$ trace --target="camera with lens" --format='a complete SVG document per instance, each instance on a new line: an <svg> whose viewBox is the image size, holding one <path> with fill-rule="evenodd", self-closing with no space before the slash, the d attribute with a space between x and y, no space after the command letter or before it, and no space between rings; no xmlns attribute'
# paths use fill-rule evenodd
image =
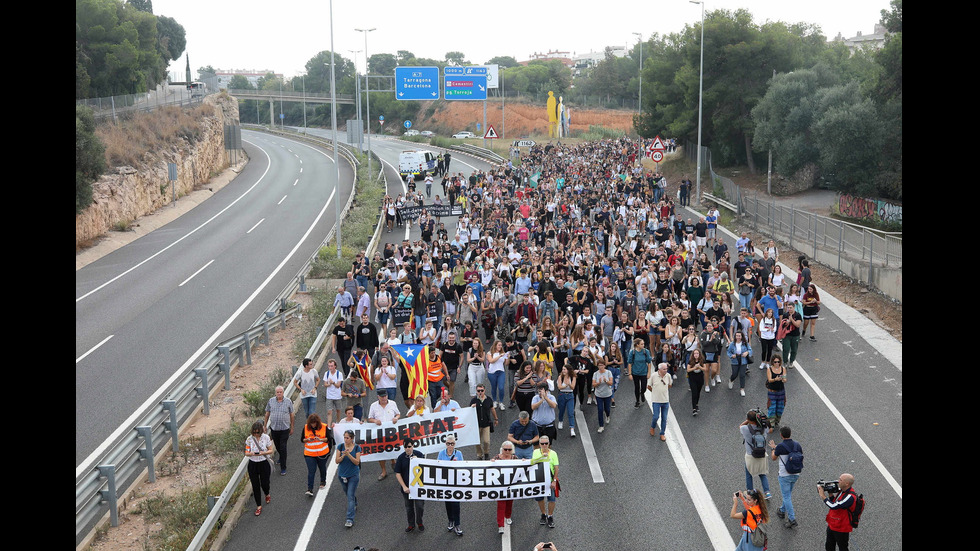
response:
<svg viewBox="0 0 980 551"><path fill-rule="evenodd" d="M771 430L772 426L770 421L765 410L764 411L761 407L757 407L749 411L752 411L756 413L756 416L759 426Z"/></svg>
<svg viewBox="0 0 980 551"><path fill-rule="evenodd" d="M825 492L833 494L837 494L841 492L838 480L829 481L820 479L817 483L818 486L823 488Z"/></svg>

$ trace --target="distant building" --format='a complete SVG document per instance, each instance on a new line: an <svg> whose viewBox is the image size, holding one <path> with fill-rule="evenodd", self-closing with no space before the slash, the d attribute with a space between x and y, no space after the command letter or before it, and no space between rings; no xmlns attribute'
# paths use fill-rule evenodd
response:
<svg viewBox="0 0 980 551"><path fill-rule="evenodd" d="M219 89L227 89L230 81L236 75L240 75L245 77L253 87L257 88L259 79L270 73L274 73L276 77L282 79L284 75L268 70L257 71L253 70L233 70L229 71L217 70L216 73Z"/></svg>
<svg viewBox="0 0 980 551"><path fill-rule="evenodd" d="M865 35L859 30L856 36L849 38L844 38L840 32L834 40L839 42L843 42L849 49L852 55L858 49L876 50L880 49L884 46L886 30L882 24L878 23L874 25L874 32L870 34Z"/></svg>
<svg viewBox="0 0 980 551"><path fill-rule="evenodd" d="M626 56L628 51L625 46L609 46L600 51L591 51L587 53L579 55L575 55L572 59L573 64L572 69L573 76L579 76L585 71L592 68L605 59L607 49L615 57L621 58Z"/></svg>

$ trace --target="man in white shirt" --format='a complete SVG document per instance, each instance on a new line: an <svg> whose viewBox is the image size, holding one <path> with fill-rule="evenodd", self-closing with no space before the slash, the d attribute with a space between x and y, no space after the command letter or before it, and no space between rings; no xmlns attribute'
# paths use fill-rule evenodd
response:
<svg viewBox="0 0 980 551"><path fill-rule="evenodd" d="M394 423L399 419L400 415L396 404L388 399L387 391L383 389L377 390L378 401L372 403L369 409L369 414L367 422L376 424L380 426L384 423ZM387 477L387 461L380 461L381 469L381 473L378 478L379 481ZM394 467L394 461L392 461L392 467Z"/></svg>

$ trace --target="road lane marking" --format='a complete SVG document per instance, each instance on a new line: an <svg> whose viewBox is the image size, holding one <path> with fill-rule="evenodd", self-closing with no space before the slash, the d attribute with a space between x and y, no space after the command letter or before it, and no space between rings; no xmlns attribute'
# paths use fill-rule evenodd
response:
<svg viewBox="0 0 980 551"><path fill-rule="evenodd" d="M294 182L293 186L296 186L298 183L299 182L299 178L297 178Z"/></svg>
<svg viewBox="0 0 980 551"><path fill-rule="evenodd" d="M207 263L202 267L178 285L178 287L181 287L188 282L206 268L214 262L214 259L213 259Z"/></svg>
<svg viewBox="0 0 980 551"><path fill-rule="evenodd" d="M288 196L288 194L282 197L277 204L277 206L281 204Z"/></svg>
<svg viewBox="0 0 980 551"><path fill-rule="evenodd" d="M76 359L76 364L93 352L114 336L115 335L110 335L107 337Z"/></svg>
<svg viewBox="0 0 980 551"><path fill-rule="evenodd" d="M246 232L246 234L250 234L254 229L264 221L264 218L262 218L251 228Z"/></svg>
<svg viewBox="0 0 980 551"><path fill-rule="evenodd" d="M676 414L671 416L668 408L668 427L666 444L697 511L702 523L715 551L728 551L734 548L736 543L731 536L720 512L714 503L687 444L680 427L676 420ZM651 391L647 390L644 394L652 416L653 407Z"/></svg>
<svg viewBox="0 0 980 551"><path fill-rule="evenodd" d="M245 139L244 141L256 147L266 155L268 162L267 168L254 184L247 189L237 198L210 218L192 230L157 252L138 263L99 286L84 294L76 299L77 303L133 271L176 245L202 228L229 209L254 189L264 178L271 167L271 159L266 151L256 144Z"/></svg>
<svg viewBox="0 0 980 551"><path fill-rule="evenodd" d="M294 551L304 551L308 548L316 525L326 501L327 495L332 484L338 469L336 461L329 457L328 462L329 463L326 474L326 485L323 489L319 489L316 494L311 507L309 511L298 539L294 547Z"/></svg>
<svg viewBox="0 0 980 551"><path fill-rule="evenodd" d="M594 483L604 483L604 479L586 421L582 410L579 409L575 411L576 424L578 429Z"/></svg>

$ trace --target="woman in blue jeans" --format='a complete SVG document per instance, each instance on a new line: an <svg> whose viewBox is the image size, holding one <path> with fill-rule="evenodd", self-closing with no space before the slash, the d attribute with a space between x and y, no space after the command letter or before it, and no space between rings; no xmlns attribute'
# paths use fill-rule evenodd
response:
<svg viewBox="0 0 980 551"><path fill-rule="evenodd" d="M344 441L338 448L335 461L339 466L337 472L342 489L347 497L347 505L345 527L352 527L355 516L357 502L356 491L359 481L361 446L354 442L354 433L351 429L344 432Z"/></svg>
<svg viewBox="0 0 980 551"><path fill-rule="evenodd" d="M491 386L491 398L495 403L495 407L499 407L501 410L505 409L504 398L505 384L507 373L506 364L508 357L501 341L497 340L492 345L490 351L487 352L486 359L488 363L488 376Z"/></svg>
<svg viewBox="0 0 980 551"><path fill-rule="evenodd" d="M598 370L593 374L592 381L592 386L594 389L597 403L597 407L599 427L597 432L602 433L610 415L610 408L613 390L614 379L612 373L606 369L606 361L602 358L597 358L596 363Z"/></svg>
<svg viewBox="0 0 980 551"><path fill-rule="evenodd" d="M557 402L558 406L557 421L557 427L559 430L563 428L563 419L567 410L571 437L575 437L575 415L574 411L576 378L572 374L567 364L562 367L556 383L557 389Z"/></svg>

